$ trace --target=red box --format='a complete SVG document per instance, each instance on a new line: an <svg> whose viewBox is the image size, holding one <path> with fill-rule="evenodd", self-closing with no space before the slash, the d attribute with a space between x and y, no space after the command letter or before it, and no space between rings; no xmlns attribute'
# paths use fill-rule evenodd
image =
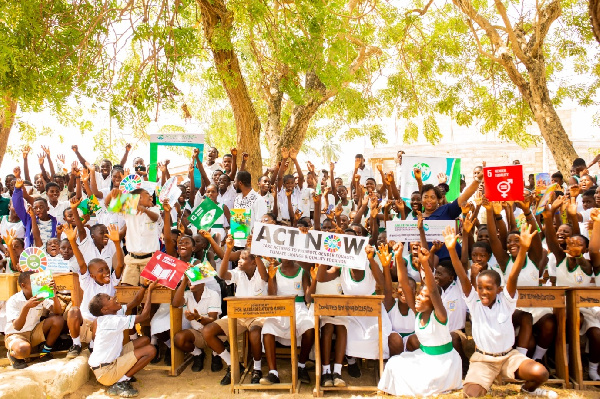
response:
<svg viewBox="0 0 600 399"><path fill-rule="evenodd" d="M485 194L489 201L522 201L524 198L524 182L522 165L512 165L508 166L488 167L483 169L484 176Z"/></svg>
<svg viewBox="0 0 600 399"><path fill-rule="evenodd" d="M184 273L190 265L186 262L182 261L159 251L156 251L141 273L141 276L149 280L154 281L158 280L159 284L171 289L175 289L181 280Z"/></svg>

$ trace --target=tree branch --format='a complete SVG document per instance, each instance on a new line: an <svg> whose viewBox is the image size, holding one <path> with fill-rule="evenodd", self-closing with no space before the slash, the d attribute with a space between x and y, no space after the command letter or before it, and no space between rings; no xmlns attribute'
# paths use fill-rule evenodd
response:
<svg viewBox="0 0 600 399"><path fill-rule="evenodd" d="M520 42L512 26L505 7L501 0L494 0L495 5L505 25L511 46L515 54L522 62L527 63L531 62L531 58L524 52L520 44Z"/></svg>
<svg viewBox="0 0 600 399"><path fill-rule="evenodd" d="M540 49L542 46L552 24L562 13L561 5L559 0L553 0L553 1L541 9L538 14L539 17L537 22L535 31L528 43L528 49L530 48L529 52L532 58L537 58L539 54Z"/></svg>

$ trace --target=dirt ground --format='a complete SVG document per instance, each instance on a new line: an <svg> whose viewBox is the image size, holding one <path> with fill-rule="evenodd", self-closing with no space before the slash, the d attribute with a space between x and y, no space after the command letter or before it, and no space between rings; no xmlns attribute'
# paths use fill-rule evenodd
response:
<svg viewBox="0 0 600 399"><path fill-rule="evenodd" d="M225 371L214 373L210 372L210 356L208 356L204 370L198 373L192 372L189 366L179 377L169 377L163 370L144 370L138 374L138 382L132 385L141 392L138 397L151 399L168 398L176 396L182 399L201 398L205 399L242 397L247 398L313 398L312 391L314 384L314 370L310 371L313 386L302 385L298 394L291 394L286 391L269 390L253 391L247 391L234 395L230 393L230 386L225 387L218 385ZM100 399L111 398L105 392L104 387L97 383L93 377L83 386L77 394L71 394L67 399ZM343 377L349 385L368 385L373 383L374 377L374 363L369 363L363 371L363 376L357 380L348 376L344 366ZM518 398L525 398L526 396L518 394L520 386L512 384L493 387L489 397ZM579 391L556 389L561 398L582 399L600 398L600 391ZM367 392L343 393L328 392L324 394L326 398L345 398L378 397L376 391ZM284 361L280 361L280 377L283 382L290 381L290 365ZM462 398L462 394L458 391L450 394L437 396L442 399Z"/></svg>

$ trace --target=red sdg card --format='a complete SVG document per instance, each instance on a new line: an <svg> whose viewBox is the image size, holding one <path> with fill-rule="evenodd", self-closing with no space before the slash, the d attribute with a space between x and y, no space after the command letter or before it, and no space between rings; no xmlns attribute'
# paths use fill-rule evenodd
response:
<svg viewBox="0 0 600 399"><path fill-rule="evenodd" d="M159 251L156 251L141 273L141 276L149 280L154 281L158 280L159 284L171 289L175 289L181 280L184 273L189 266L187 262L182 261Z"/></svg>
<svg viewBox="0 0 600 399"><path fill-rule="evenodd" d="M523 191L524 187L523 170L522 165L511 165L509 166L485 167L483 171L484 175L485 195L489 201L520 201L524 199Z"/></svg>

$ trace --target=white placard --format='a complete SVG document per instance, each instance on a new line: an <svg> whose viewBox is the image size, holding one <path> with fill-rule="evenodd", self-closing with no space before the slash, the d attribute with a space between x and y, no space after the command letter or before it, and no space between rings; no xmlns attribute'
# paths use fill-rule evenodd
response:
<svg viewBox="0 0 600 399"><path fill-rule="evenodd" d="M417 226L418 220L404 220L394 219L396 220L387 221L386 224L387 241L406 242L420 242L420 235ZM424 220L424 228L427 242L440 241L444 241L443 231L448 226L455 227L455 220Z"/></svg>
<svg viewBox="0 0 600 399"><path fill-rule="evenodd" d="M72 272L71 268L70 267L69 262L70 261L59 258L54 258L48 257L47 262L47 269L51 271L53 273L68 273Z"/></svg>
<svg viewBox="0 0 600 399"><path fill-rule="evenodd" d="M258 223L254 223L251 250L252 254L262 256L294 260L364 270L367 263L365 248L368 243L368 237L363 237L310 230L305 235L296 228Z"/></svg>
<svg viewBox="0 0 600 399"><path fill-rule="evenodd" d="M178 187L177 182L177 177L173 176L165 182L159 195L159 199L161 203L168 199L170 204L173 206L178 200L182 193L182 190Z"/></svg>

